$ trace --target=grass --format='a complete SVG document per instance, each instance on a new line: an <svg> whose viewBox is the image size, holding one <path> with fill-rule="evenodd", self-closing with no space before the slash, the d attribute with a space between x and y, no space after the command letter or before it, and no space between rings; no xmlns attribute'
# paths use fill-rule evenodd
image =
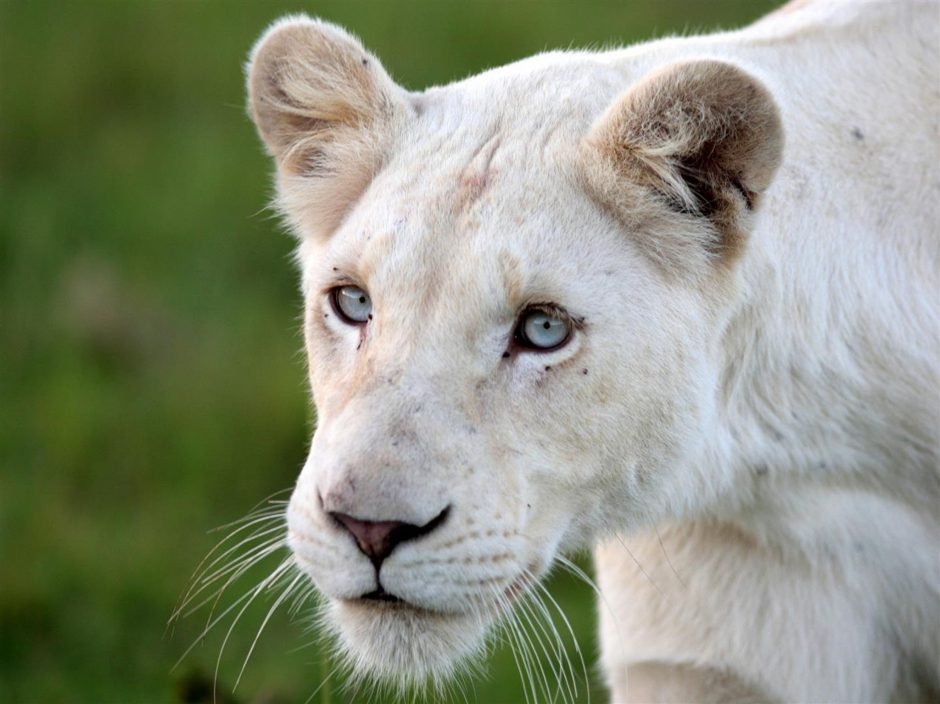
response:
<svg viewBox="0 0 940 704"><path fill-rule="evenodd" d="M172 665L199 634L205 615L182 620L169 638L164 625L189 576L216 537L207 530L241 516L262 497L291 485L303 461L313 418L306 396L297 318L300 306L290 255L293 244L266 210L270 169L244 112L241 64L263 26L284 12L306 10L356 30L402 84L414 88L446 82L550 47L620 44L668 32L739 24L760 15L772 2L747 0L610 2L314 2L7 2L0 9L0 482L0 702L204 702L224 631L216 630L173 671ZM278 613L261 639L237 691L237 702L302 702L319 684L329 665L307 629ZM469 701L521 702L522 684L504 647L491 657L486 676L465 687ZM559 576L550 585L569 615L589 659L594 657L592 594L570 578ZM231 685L265 611L259 605L233 631L219 669L223 690ZM347 702L356 697L336 679L318 693L317 701ZM593 700L604 697L592 670Z"/></svg>

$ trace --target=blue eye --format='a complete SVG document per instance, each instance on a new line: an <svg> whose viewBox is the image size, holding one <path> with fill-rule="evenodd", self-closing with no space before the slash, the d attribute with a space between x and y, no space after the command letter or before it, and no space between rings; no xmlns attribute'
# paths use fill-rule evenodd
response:
<svg viewBox="0 0 940 704"><path fill-rule="evenodd" d="M366 322L371 318L372 304L369 295L361 288L349 285L336 288L330 292L330 297L333 308L344 322L358 325Z"/></svg>
<svg viewBox="0 0 940 704"><path fill-rule="evenodd" d="M569 339L571 331L571 324L569 320L549 313L539 309L533 309L524 312L520 319L515 335L516 341L521 347L536 350L551 350L562 346Z"/></svg>

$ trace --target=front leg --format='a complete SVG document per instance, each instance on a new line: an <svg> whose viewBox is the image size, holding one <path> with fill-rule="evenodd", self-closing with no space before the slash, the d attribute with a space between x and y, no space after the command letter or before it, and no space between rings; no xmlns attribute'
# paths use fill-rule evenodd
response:
<svg viewBox="0 0 940 704"><path fill-rule="evenodd" d="M762 544L732 525L711 522L660 525L658 530L607 541L596 549L597 580L602 595L599 604L603 664L616 702L717 701L890 701L907 666L897 642L914 642L905 632L916 633L915 625L906 624L903 612L889 610L871 570L884 561L862 562L868 553L852 552L840 544L831 545L841 562L821 554L811 561L801 554ZM898 639L887 637L880 625L890 623ZM930 603L912 589L914 603Z"/></svg>
<svg viewBox="0 0 940 704"><path fill-rule="evenodd" d="M624 667L611 674L612 704L755 704L772 701L771 697L732 674L709 668L701 668L686 664L677 664L658 662L643 662Z"/></svg>

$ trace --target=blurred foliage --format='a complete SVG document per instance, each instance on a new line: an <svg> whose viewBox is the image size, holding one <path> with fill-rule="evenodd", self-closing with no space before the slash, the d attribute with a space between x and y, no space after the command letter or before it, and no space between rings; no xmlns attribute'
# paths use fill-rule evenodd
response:
<svg viewBox="0 0 940 704"><path fill-rule="evenodd" d="M170 638L165 623L192 570L217 538L206 530L242 515L262 497L290 486L303 461L313 418L306 396L291 241L265 208L270 194L269 166L243 110L242 64L252 43L269 21L286 12L307 11L346 25L380 56L393 76L411 89L442 83L552 47L617 45L662 34L740 25L768 10L771 0L635 0L631 2L440 1L410 2L18 2L0 1L0 557L0 702L148 702L209 701L216 660L227 624L213 631L174 671L171 666L203 629L206 613L182 620ZM282 612L268 626L238 688L237 702L303 702L329 670L302 616L295 624ZM455 700L521 702L522 685L509 651L502 647ZM560 576L550 586L568 613L588 660L594 660L593 596L587 587ZM219 701L237 701L222 692L233 681L268 606L248 610L227 644L219 669ZM317 694L316 701L350 702L361 696L333 680ZM596 670L589 664L594 701L604 698Z"/></svg>

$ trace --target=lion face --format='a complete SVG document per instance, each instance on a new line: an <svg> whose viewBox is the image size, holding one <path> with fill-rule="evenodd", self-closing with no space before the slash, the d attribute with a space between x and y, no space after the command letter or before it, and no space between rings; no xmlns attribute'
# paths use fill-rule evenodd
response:
<svg viewBox="0 0 940 704"><path fill-rule="evenodd" d="M328 599L328 619L344 651L360 671L400 679L443 678L479 650L488 631L547 573L559 551L585 544L600 532L622 529L689 508L720 491L723 480L698 476L715 388L710 333L720 321L731 275L718 272L721 255L693 249L723 236L717 221L653 194L662 188L623 171L636 165L616 153L623 114L603 109L630 82L584 57L558 66L535 60L420 95L408 94L389 80L377 60L340 29L300 17L272 27L254 51L249 78L253 118L278 164L280 205L299 235L309 373L318 420L309 455L288 507L288 542L296 561ZM690 241L650 245L639 233L666 227ZM626 204L610 201L610 183L627 179Z"/></svg>
<svg viewBox="0 0 940 704"><path fill-rule="evenodd" d="M311 450L289 506L290 545L299 563L331 599L341 641L368 665L382 672L446 671L455 657L472 653L491 622L548 569L559 546L577 544L627 504L629 467L640 467L639 449L650 443L654 425L681 412L648 393L654 383L677 385L676 366L652 355L648 342L660 333L654 323L655 290L649 286L623 287L623 275L640 277L643 267L610 225L570 238L580 221L603 223L583 193L576 210L537 174L550 163L532 164L528 145L498 148L483 173L472 157L487 134L473 135L470 145L426 145L422 138L375 182L343 224L325 244L304 243L302 256L310 378L319 419ZM378 563L337 515L370 522L398 522L424 530L399 543ZM527 348L520 327L547 307L567 328L567 338L555 349ZM343 287L354 287L368 296L372 309L365 323L350 324L332 299ZM637 398L636 413L625 421L620 396L630 390ZM471 204L461 190L487 183ZM401 601L361 598L381 590ZM415 175L413 164L435 164L433 171ZM530 182L513 181L520 169L531 174ZM446 149L452 156L444 163L433 154Z"/></svg>

